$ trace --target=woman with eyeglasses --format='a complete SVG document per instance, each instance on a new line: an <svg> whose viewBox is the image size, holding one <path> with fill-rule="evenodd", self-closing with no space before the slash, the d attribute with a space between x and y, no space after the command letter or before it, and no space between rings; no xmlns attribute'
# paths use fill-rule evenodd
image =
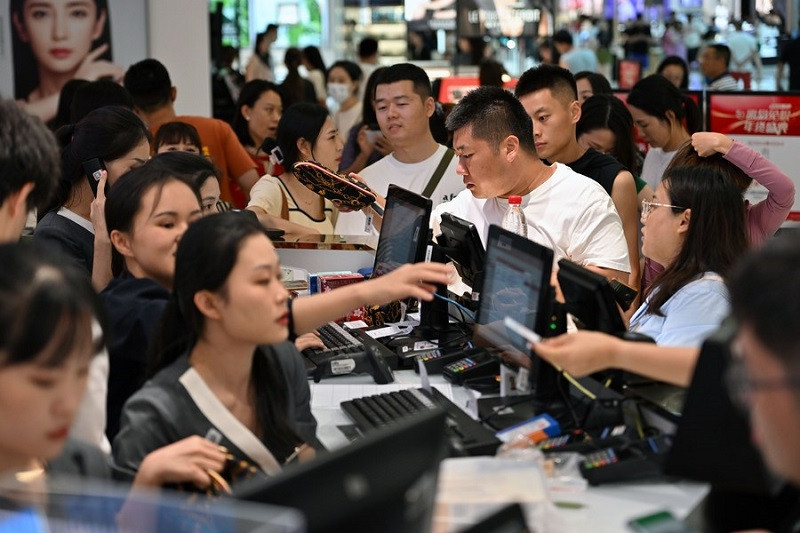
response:
<svg viewBox="0 0 800 533"><path fill-rule="evenodd" d="M684 385L688 383L700 343L717 327L729 312L729 301L724 279L734 262L746 252L747 242L742 195L731 181L717 171L688 167L670 167L656 190L653 201L643 203L642 223L643 255L663 265L665 269L645 292L643 303L632 316L629 331L646 335L654 339L658 346L623 340L603 333L584 332L562 335L535 345L534 349L538 355L572 373L582 375L609 368L622 369L653 378Z"/></svg>

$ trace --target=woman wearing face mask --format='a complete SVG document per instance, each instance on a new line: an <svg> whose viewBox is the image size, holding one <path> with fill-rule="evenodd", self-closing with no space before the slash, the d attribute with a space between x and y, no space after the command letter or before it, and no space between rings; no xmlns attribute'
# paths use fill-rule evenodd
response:
<svg viewBox="0 0 800 533"><path fill-rule="evenodd" d="M62 148L62 173L57 192L49 206L39 212L39 221L34 234L34 241L46 247L59 251L82 267L90 275L96 290L102 290L111 278L111 245L107 238L103 213L105 198L105 184L113 185L124 173L143 164L150 156L149 132L143 122L130 110L117 106L109 106L94 110L75 125L62 127L56 134ZM89 180L93 178L86 175L82 163L97 158L105 168L97 185L97 198L93 192Z"/></svg>
<svg viewBox="0 0 800 533"><path fill-rule="evenodd" d="M328 74L328 93L336 102L339 106L333 116L334 123L342 136L348 136L352 127L362 119L362 104L358 96L362 73L361 69L356 63L349 61L338 61L330 67Z"/></svg>
<svg viewBox="0 0 800 533"><path fill-rule="evenodd" d="M278 176L264 175L252 188L250 201L247 207L261 219L266 215L278 216L304 228L304 233L332 234L337 212L330 201L318 195L299 182L291 170L295 162L313 160L331 169L337 169L342 156L343 142L333 121L326 109L316 104L300 103L287 108L278 125L277 137L274 143L267 140L265 151L272 152L275 145L282 156L281 164L285 171Z"/></svg>

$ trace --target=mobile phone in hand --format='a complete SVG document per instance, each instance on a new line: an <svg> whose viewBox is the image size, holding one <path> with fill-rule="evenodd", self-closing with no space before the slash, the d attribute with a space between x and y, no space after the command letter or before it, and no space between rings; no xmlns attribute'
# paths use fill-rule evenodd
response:
<svg viewBox="0 0 800 533"><path fill-rule="evenodd" d="M103 162L100 158L93 158L82 162L82 168L92 190L94 196L97 196L98 183L102 177L102 171L106 169Z"/></svg>

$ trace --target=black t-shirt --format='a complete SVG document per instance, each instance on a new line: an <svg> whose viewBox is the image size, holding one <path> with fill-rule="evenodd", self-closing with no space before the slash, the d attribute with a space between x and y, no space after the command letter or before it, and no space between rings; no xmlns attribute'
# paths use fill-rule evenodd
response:
<svg viewBox="0 0 800 533"><path fill-rule="evenodd" d="M613 157L609 155L600 153L592 148L589 148L584 155L577 160L568 164L571 169L592 179L597 182L611 195L614 181L619 172L627 169Z"/></svg>
<svg viewBox="0 0 800 533"><path fill-rule="evenodd" d="M800 90L800 38L786 43L780 57L780 61L787 64L789 67L789 90Z"/></svg>

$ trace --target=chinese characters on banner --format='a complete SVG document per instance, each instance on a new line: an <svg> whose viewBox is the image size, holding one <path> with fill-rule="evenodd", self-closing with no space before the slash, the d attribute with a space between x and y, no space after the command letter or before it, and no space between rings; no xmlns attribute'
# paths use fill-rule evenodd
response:
<svg viewBox="0 0 800 533"><path fill-rule="evenodd" d="M780 94L759 94L761 95L708 93L709 118L708 130L725 134L747 145L765 156L794 180L796 189L795 206L787 219L793 221L800 221L800 176L796 171L796 160L800 147L800 95ZM767 195L766 189L754 182L744 197L754 203L763 200Z"/></svg>

